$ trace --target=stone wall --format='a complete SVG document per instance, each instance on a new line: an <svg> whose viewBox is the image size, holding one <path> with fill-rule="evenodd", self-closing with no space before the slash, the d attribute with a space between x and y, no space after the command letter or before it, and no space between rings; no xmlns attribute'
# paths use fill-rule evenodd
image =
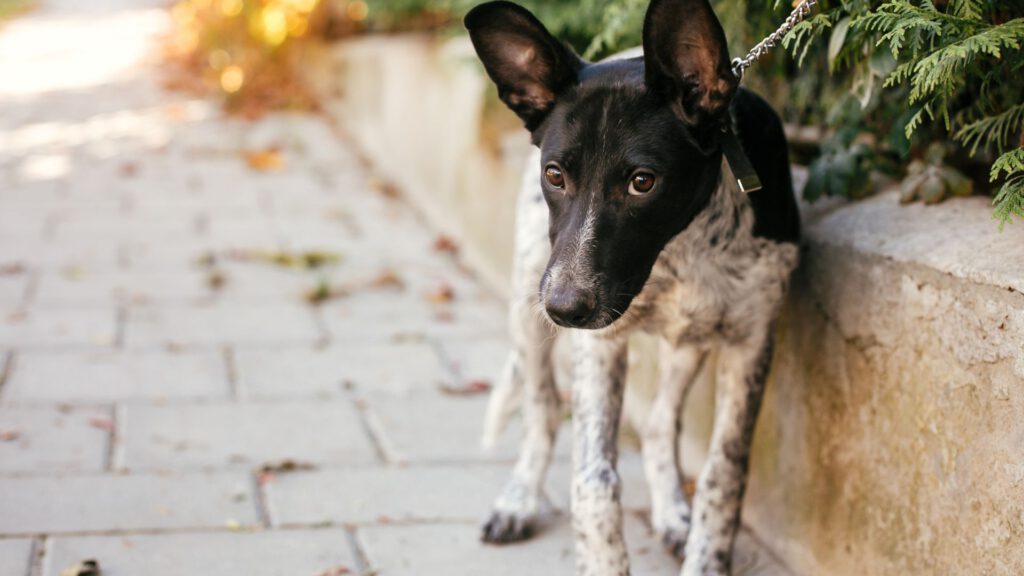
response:
<svg viewBox="0 0 1024 576"><path fill-rule="evenodd" d="M806 246L780 325L774 369L757 434L745 518L762 538L798 575L1015 575L1024 573L1024 293L1024 225L1011 225L1000 235L986 198L955 199L937 207L899 206L894 191L857 203L828 202L805 208ZM469 262L503 293L510 266L513 201L528 141L510 116L487 97L487 85L466 41L403 37L364 39L321 50L310 56L311 76L327 99L327 111L338 118L376 166L394 179L435 225L461 241ZM710 429L714 400L712 379L704 376L687 406L683 448L686 471L699 471ZM652 380L651 342L640 341L633 369L635 395L626 410L640 420Z"/></svg>
<svg viewBox="0 0 1024 576"><path fill-rule="evenodd" d="M867 200L808 215L807 247L781 325L771 388L758 430L753 480L746 515L764 540L802 574L939 574L1018 575L1024 572L1024 293L1024 231L1019 224L999 233L986 198L955 199L937 207L900 206L893 191Z"/></svg>

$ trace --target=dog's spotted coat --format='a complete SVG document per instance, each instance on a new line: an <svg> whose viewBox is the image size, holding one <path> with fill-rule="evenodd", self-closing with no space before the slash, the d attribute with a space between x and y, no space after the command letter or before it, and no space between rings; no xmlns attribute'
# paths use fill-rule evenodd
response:
<svg viewBox="0 0 1024 576"><path fill-rule="evenodd" d="M527 433L517 465L484 527L484 540L499 543L523 539L544 503L542 488L562 415L551 358L557 323L585 329L568 329L572 347L573 458L572 505L578 576L629 575L629 561L622 535L621 485L617 470L617 441L627 361L627 338L637 330L661 336L659 389L643 436L644 465L651 496L651 524L671 551L684 557L683 576L728 575L746 481L751 440L770 364L772 327L798 256L798 226L781 131L774 116L759 124L768 107L748 93L723 96L714 90L729 89L723 37L706 0L654 0L645 23L645 57L611 64L576 66L527 12L505 1L483 5L466 17L474 43L505 101L523 118L540 147L531 158L519 198L511 321L514 349L489 406L486 435L493 440L521 394ZM699 480L692 510L685 500L677 459L681 404L712 348L719 349L716 381L720 389L708 459ZM707 127L725 116L749 150L769 149L750 158L765 182L767 193L750 197L738 191ZM660 195L637 199L619 192L614 163L632 156L649 157L672 147L692 157L681 176L673 159L652 159L642 169L658 174ZM706 94L661 97L653 88L673 75L651 72L654 67L690 71L678 81L685 85L711 74ZM557 166L573 184L544 183L543 167ZM677 31L658 26L661 21L679 22L685 13L696 28ZM695 38L715 48L713 61L705 52L692 53ZM555 305L569 301L569 315Z"/></svg>

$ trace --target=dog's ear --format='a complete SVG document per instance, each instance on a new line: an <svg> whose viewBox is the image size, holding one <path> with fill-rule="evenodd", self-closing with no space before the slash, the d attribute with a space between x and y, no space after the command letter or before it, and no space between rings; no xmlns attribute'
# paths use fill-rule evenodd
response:
<svg viewBox="0 0 1024 576"><path fill-rule="evenodd" d="M643 37L646 82L649 90L671 99L674 110L684 123L696 127L703 127L722 118L738 86L738 80L732 72L725 35L721 25L707 0L652 0L645 18Z"/></svg>
<svg viewBox="0 0 1024 576"><path fill-rule="evenodd" d="M488 74L497 86L500 98L522 119L530 131L535 130L550 111L560 93L577 82L577 76L582 62L571 49L553 37L541 23L527 10L511 2L497 1L478 5L466 15L465 23L476 51Z"/></svg>

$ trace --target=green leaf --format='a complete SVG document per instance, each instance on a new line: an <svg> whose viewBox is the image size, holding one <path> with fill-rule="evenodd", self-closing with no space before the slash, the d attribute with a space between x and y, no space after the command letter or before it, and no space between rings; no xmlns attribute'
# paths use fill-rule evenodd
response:
<svg viewBox="0 0 1024 576"><path fill-rule="evenodd" d="M832 31L829 41L827 55L830 70L835 71L837 58L842 50L844 45L851 20L849 15L836 23Z"/></svg>

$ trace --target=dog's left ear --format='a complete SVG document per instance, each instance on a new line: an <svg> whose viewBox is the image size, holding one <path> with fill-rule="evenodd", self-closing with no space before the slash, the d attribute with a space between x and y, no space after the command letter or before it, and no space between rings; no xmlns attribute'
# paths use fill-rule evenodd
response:
<svg viewBox="0 0 1024 576"><path fill-rule="evenodd" d="M652 0L645 18L643 37L646 82L649 89L672 100L672 107L678 117L689 126L703 128L723 118L736 91L739 82L732 72L725 35L721 25L707 0Z"/></svg>
<svg viewBox="0 0 1024 576"><path fill-rule="evenodd" d="M572 50L552 36L536 17L524 8L507 1L496 1L478 5L465 16L465 25L469 32L474 47L488 74L497 86L500 98L520 117L531 132L541 124L554 105L556 98L566 89L576 83L582 62Z"/></svg>

